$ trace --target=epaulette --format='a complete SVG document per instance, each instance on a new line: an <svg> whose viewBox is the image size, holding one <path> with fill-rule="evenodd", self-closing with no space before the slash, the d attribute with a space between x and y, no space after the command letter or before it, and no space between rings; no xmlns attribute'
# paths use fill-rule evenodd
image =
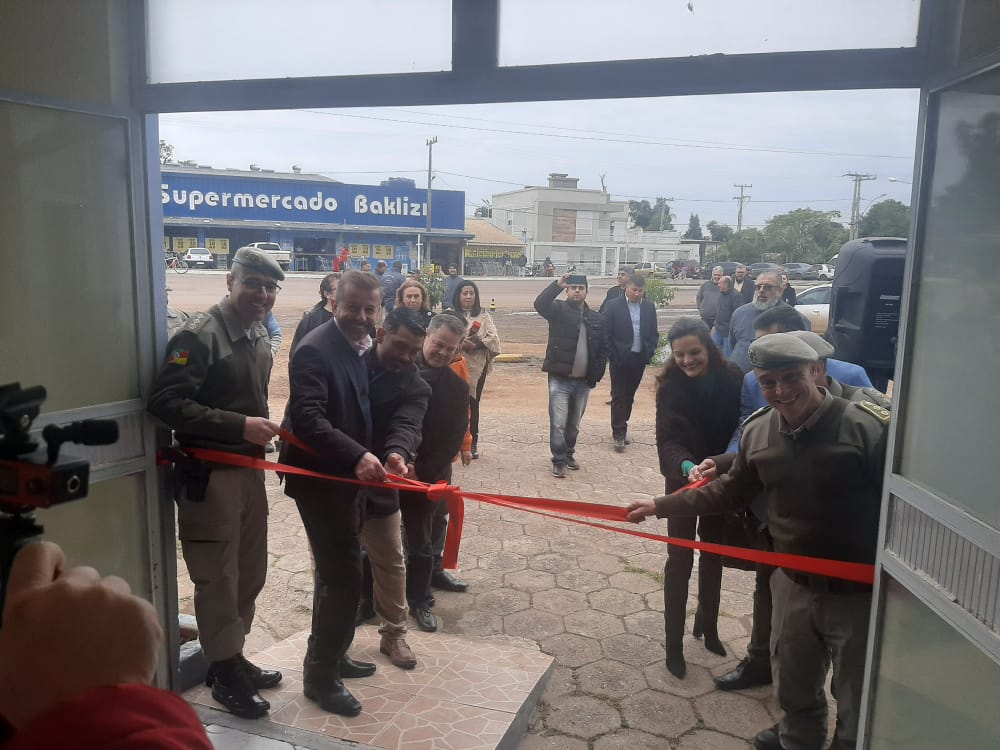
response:
<svg viewBox="0 0 1000 750"><path fill-rule="evenodd" d="M875 388L867 387L863 387L861 390L863 394L867 397L867 400L887 410L891 410L892 406L892 400L885 394Z"/></svg>
<svg viewBox="0 0 1000 750"><path fill-rule="evenodd" d="M852 403L862 410L870 414L883 423L888 423L890 420L890 412L886 409L872 401L857 401Z"/></svg>
<svg viewBox="0 0 1000 750"><path fill-rule="evenodd" d="M209 314L202 312L197 312L192 314L180 330L184 330L197 333L212 318Z"/></svg>
<svg viewBox="0 0 1000 750"><path fill-rule="evenodd" d="M766 405L751 413L743 423L741 429L746 427L751 421L773 410L770 405Z"/></svg>

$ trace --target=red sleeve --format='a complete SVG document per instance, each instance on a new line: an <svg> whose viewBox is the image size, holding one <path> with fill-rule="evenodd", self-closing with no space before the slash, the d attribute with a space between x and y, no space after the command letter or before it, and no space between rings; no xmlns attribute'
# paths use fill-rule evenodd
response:
<svg viewBox="0 0 1000 750"><path fill-rule="evenodd" d="M18 732L3 746L3 750L63 750L70 747L106 750L212 750L212 746L196 713L179 695L148 686L131 684L95 688L63 701L36 718Z"/></svg>

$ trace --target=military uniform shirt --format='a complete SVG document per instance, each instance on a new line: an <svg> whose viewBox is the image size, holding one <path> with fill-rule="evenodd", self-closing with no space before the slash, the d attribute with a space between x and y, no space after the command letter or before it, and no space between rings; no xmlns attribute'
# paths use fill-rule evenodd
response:
<svg viewBox="0 0 1000 750"><path fill-rule="evenodd" d="M722 513L745 508L760 493L767 501L768 523L775 551L863 563L874 563L876 546L889 412L872 402L849 402L825 392L824 402L816 414L800 428L791 431L778 412L768 407L757 412L745 422L738 454L729 473L704 487L657 499L657 516L686 516Z"/></svg>
<svg viewBox="0 0 1000 750"><path fill-rule="evenodd" d="M256 321L247 332L240 323L228 296L206 313L195 313L169 342L166 358L155 379L147 407L149 412L174 430L181 445L231 451L246 455L259 455L262 448L242 440L246 417L268 417L267 392L271 361L269 336L262 323Z"/></svg>

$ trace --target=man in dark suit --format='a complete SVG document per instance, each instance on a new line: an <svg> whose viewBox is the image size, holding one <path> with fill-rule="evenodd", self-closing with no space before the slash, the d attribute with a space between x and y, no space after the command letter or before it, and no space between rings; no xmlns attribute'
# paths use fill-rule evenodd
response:
<svg viewBox="0 0 1000 750"><path fill-rule="evenodd" d="M605 326L608 343L611 383L611 411L612 433L616 452L623 452L626 446L628 423L633 408L634 398L647 364L651 361L658 344L659 336L654 305L644 298L645 277L631 275L628 279L623 297L611 301L604 310Z"/></svg>
<svg viewBox="0 0 1000 750"><path fill-rule="evenodd" d="M372 427L368 374L363 356L373 344L369 334L381 305L380 280L373 274L349 271L339 280L334 318L303 337L290 362L290 395L288 411L292 432L317 452L313 455L285 442L282 449L282 461L312 470L364 481L384 481L387 471L405 476L407 457L394 453L386 457L386 464L370 452ZM345 688L341 678L370 676L375 670L375 664L354 661L346 655L354 634L354 622L360 596L361 580L360 534L361 518L358 486L291 474L286 477L285 493L295 499L316 562L312 626L304 666L304 695L327 711L351 717L360 713L362 706Z"/></svg>

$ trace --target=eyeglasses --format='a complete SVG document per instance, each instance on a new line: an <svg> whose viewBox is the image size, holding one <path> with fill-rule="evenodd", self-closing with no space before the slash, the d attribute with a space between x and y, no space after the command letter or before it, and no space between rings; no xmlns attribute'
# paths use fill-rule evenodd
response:
<svg viewBox="0 0 1000 750"><path fill-rule="evenodd" d="M758 290L774 290L778 287L773 284L757 284L755 288Z"/></svg>
<svg viewBox="0 0 1000 750"><path fill-rule="evenodd" d="M258 292L263 291L269 296L276 296L281 289L278 284L271 282L265 282L258 279L251 278L249 279L239 279L240 283L249 290L253 292Z"/></svg>

